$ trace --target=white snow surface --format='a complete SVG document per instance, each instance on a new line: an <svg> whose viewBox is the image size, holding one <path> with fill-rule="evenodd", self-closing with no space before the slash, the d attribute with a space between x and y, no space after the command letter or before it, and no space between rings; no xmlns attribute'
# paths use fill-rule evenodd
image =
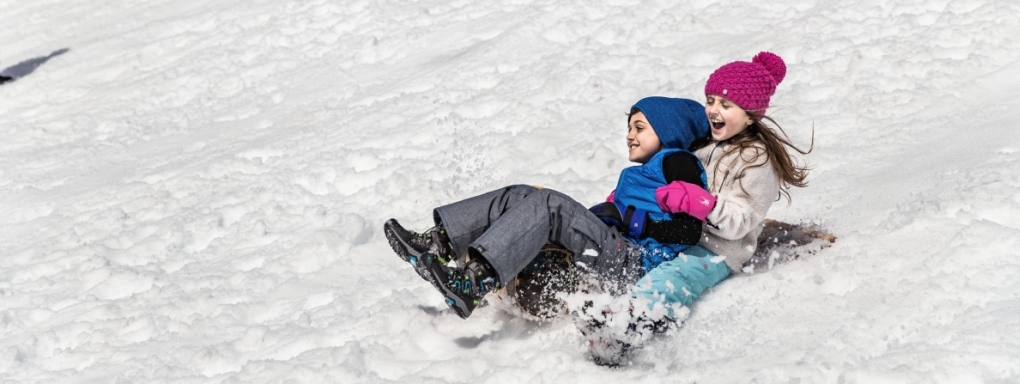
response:
<svg viewBox="0 0 1020 384"><path fill-rule="evenodd" d="M663 1L497 0L492 1L156 0L141 2L7 1L0 2L0 70L19 78L0 89L0 382L177 383L316 382L485 383L624 382L641 383L1020 383L1020 38L1020 3L1010 0ZM603 200L626 165L625 112L642 96L664 95L703 99L703 85L714 68L764 50L782 55L789 68L769 110L795 142L806 147L815 136L809 187L792 191L792 205L779 200L768 215L777 220L821 224L840 238L832 247L761 274L733 276L698 300L681 330L655 339L626 366L614 370L592 364L571 322L533 323L489 305L463 321L388 246L380 227L391 216L420 231L431 226L431 208L510 184L535 184L557 189L588 205Z"/></svg>

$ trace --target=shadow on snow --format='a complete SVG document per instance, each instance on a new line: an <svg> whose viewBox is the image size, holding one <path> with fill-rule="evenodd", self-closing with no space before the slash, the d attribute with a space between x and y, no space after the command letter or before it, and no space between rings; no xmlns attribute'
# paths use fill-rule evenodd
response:
<svg viewBox="0 0 1020 384"><path fill-rule="evenodd" d="M64 54L70 50L67 48L63 48L53 52L46 56L38 57L22 61L1 71L0 72L0 84L26 76L32 73L40 66L52 58Z"/></svg>

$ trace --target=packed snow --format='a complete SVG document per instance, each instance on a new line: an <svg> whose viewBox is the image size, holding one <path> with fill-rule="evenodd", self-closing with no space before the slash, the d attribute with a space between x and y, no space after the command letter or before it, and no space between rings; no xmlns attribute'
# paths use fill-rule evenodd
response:
<svg viewBox="0 0 1020 384"><path fill-rule="evenodd" d="M1020 38L1020 3L1011 0L663 1L497 0L493 1L153 0L144 2L18 1L0 2L0 74L17 79L0 87L0 382L246 383L250 382L551 383L555 382L714 383L1020 383ZM603 200L626 165L625 112L642 96L663 95L703 99L703 85L714 68L765 50L782 55L789 68L769 110L794 141L805 148L815 139L809 186L774 204L771 219L821 225L840 238L832 247L758 274L731 277L699 300L681 329L652 341L627 365L613 370L592 364L570 320L534 323L491 304L463 321L390 250L380 228L390 216L419 231L431 226L431 208L511 184L534 184L559 190L589 205Z"/></svg>

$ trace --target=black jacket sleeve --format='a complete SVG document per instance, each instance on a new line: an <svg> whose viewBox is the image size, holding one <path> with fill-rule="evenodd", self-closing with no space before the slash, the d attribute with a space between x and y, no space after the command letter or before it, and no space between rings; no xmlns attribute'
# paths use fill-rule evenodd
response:
<svg viewBox="0 0 1020 384"><path fill-rule="evenodd" d="M676 181L682 181L697 185L702 186L701 171L700 162L694 154L689 152L677 152L670 155L663 160L663 173L666 179L667 184Z"/></svg>
<svg viewBox="0 0 1020 384"><path fill-rule="evenodd" d="M674 213L670 221L662 222L649 220L645 229L645 236L654 238L659 241L665 243L695 245L700 240L703 222L686 213ZM701 171L697 157L691 152L676 152L666 157L663 161L663 173L668 184L677 181L682 181L697 185L702 186Z"/></svg>

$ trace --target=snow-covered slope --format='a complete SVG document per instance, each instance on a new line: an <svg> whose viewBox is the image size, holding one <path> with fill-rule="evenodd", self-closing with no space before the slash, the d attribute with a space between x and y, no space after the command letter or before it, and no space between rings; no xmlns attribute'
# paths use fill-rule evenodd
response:
<svg viewBox="0 0 1020 384"><path fill-rule="evenodd" d="M1020 5L1008 0L792 1L554 1L324 1L158 0L138 3L43 0L0 4L0 71L21 78L0 87L0 382L678 382L1004 383L1020 381L1020 43ZM513 183L541 184L593 204L604 197L625 165L624 114L642 95L670 95L699 99L710 71L731 60L746 60L762 49L783 55L789 70L770 111L797 143L807 145L815 133L811 186L776 204L769 216L786 221L822 223L841 238L831 249L762 274L731 278L702 298L681 331L654 341L623 369L599 368L588 361L570 322L534 324L489 307L463 322L390 251L379 229L389 216L422 230L431 223L431 207Z"/></svg>

